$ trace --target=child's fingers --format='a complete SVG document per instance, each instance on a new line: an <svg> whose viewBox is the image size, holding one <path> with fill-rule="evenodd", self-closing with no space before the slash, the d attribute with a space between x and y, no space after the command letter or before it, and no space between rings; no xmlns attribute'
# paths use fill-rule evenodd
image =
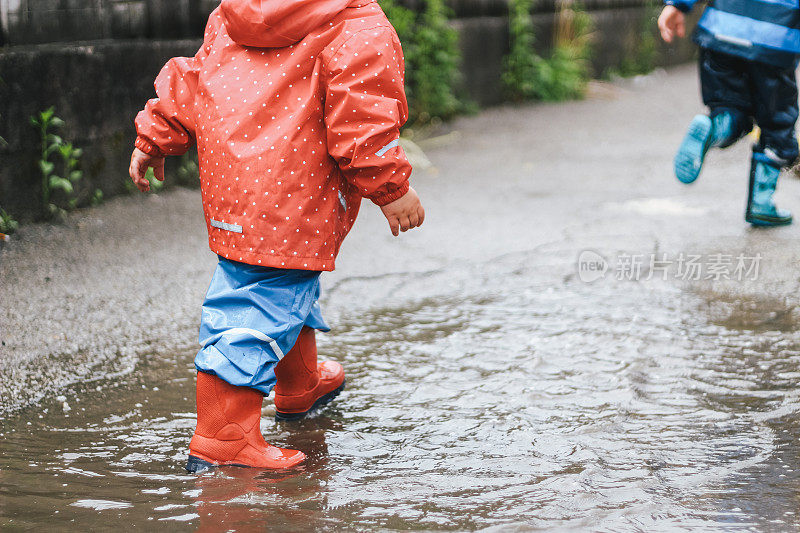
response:
<svg viewBox="0 0 800 533"><path fill-rule="evenodd" d="M131 177L134 181L140 180L144 178L147 167L146 163L143 159L134 156L131 161L130 173Z"/></svg>
<svg viewBox="0 0 800 533"><path fill-rule="evenodd" d="M670 43L673 37L673 33L670 27L669 12L665 10L658 19L657 24L662 38L666 43Z"/></svg>
<svg viewBox="0 0 800 533"><path fill-rule="evenodd" d="M143 178L137 178L133 180L138 189L142 192L148 192L150 188L150 184L148 180L147 179L142 177Z"/></svg>
<svg viewBox="0 0 800 533"><path fill-rule="evenodd" d="M146 181L148 180L143 180L135 178L132 180L137 188L138 189L142 192L147 192L149 189L149 182Z"/></svg>
<svg viewBox="0 0 800 533"><path fill-rule="evenodd" d="M417 213L415 212L414 212L410 214L408 218L409 222L409 229L415 228L415 227L419 226L419 218Z"/></svg>
<svg viewBox="0 0 800 533"><path fill-rule="evenodd" d="M418 218L418 226L422 225L425 219L425 212L424 208L420 205L417 212Z"/></svg>
<svg viewBox="0 0 800 533"><path fill-rule="evenodd" d="M130 163L129 170L129 175L131 179L135 182L138 180L139 176L138 166L138 162L136 159L132 158Z"/></svg>
<svg viewBox="0 0 800 533"><path fill-rule="evenodd" d="M155 162L152 166L154 172L154 176L160 181L164 181L164 160L160 159Z"/></svg>
<svg viewBox="0 0 800 533"><path fill-rule="evenodd" d="M387 217L388 222L390 226L391 233L392 233L394 237L399 235L399 220L395 217Z"/></svg>
<svg viewBox="0 0 800 533"><path fill-rule="evenodd" d="M685 25L683 21L679 21L677 25L676 32L678 36L678 37L683 38L685 35Z"/></svg>
<svg viewBox="0 0 800 533"><path fill-rule="evenodd" d="M399 219L400 227L400 231L404 232L408 231L411 227L410 222L408 216L404 216Z"/></svg>
<svg viewBox="0 0 800 533"><path fill-rule="evenodd" d="M146 165L144 165L142 160L138 158L134 158L131 162L131 165L129 169L129 173L132 180L138 189L143 192L149 191L150 186L149 182L145 177L146 169Z"/></svg>
<svg viewBox="0 0 800 533"><path fill-rule="evenodd" d="M164 160L157 161L152 165L152 159L142 152L138 150L134 150L132 154L129 169L129 174L132 180L138 189L143 192L147 192L151 189L149 181L146 177L147 167L153 166L155 174L160 174L163 182L163 170Z"/></svg>

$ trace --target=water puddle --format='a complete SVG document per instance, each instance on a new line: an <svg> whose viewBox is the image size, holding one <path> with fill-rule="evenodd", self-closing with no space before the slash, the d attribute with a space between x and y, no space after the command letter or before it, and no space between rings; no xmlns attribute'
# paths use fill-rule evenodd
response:
<svg viewBox="0 0 800 533"><path fill-rule="evenodd" d="M800 392L800 343L793 311L777 301L753 308L774 310L771 321L743 312L752 307L746 298L722 301L706 288L665 283L605 282L585 284L572 275L575 258L573 252L519 255L442 272L340 281L328 291L325 308L334 333L320 337L320 350L345 364L349 388L321 416L293 425L273 422L267 401L262 428L269 443L301 449L310 456L304 467L287 473L224 468L195 477L182 469L194 422L194 375L191 352L152 355L127 377L101 380L62 394L1 422L0 524L11 529L46 528L84 530L164 524L172 530L333 529L486 529L665 530L679 528L795 530L800 523L797 513Z"/></svg>

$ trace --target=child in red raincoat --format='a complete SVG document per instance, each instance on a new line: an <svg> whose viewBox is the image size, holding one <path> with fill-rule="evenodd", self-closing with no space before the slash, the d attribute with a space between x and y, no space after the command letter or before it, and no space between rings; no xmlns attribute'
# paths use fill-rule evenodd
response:
<svg viewBox="0 0 800 533"><path fill-rule="evenodd" d="M404 61L398 37L375 0L224 0L209 18L202 47L194 57L170 59L155 82L157 95L136 118L137 137L129 175L142 192L150 189L145 173L150 166L162 181L165 155L183 155L195 142L198 149L202 198L210 246L220 259L203 305L197 366L197 428L191 442L188 469L193 471L224 464L272 468L293 467L305 458L302 452L277 448L265 443L259 429L262 398L274 388L277 419L299 419L337 395L345 385L342 366L330 360L318 364L314 330L328 330L318 307L320 271L332 270L340 245L355 221L363 196L381 207L394 235L423 224L424 210L414 190L409 187L410 164L397 141L408 111L404 90Z"/></svg>

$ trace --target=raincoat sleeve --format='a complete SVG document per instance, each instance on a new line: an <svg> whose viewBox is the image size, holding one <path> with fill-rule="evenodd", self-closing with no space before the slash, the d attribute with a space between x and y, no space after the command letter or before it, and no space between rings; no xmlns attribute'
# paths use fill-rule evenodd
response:
<svg viewBox="0 0 800 533"><path fill-rule="evenodd" d="M145 107L137 116L135 120L137 135L135 146L146 153L159 156L184 154L195 141L194 100L201 66L210 49L211 43L217 34L220 24L218 13L213 13L206 28L203 44L194 57L178 57L170 59L162 69L154 84L157 97L148 101Z"/></svg>
<svg viewBox="0 0 800 533"><path fill-rule="evenodd" d="M404 89L404 61L400 44L396 34L391 27L378 27L357 32L347 39L328 60L325 105L325 121L329 154L336 160L345 177L365 197L381 207L403 196L409 189L409 178L412 168L399 142L399 130L408 117L408 107Z"/></svg>
<svg viewBox="0 0 800 533"><path fill-rule="evenodd" d="M691 11L693 7L697 0L665 0L663 5L669 5L673 6L686 13Z"/></svg>

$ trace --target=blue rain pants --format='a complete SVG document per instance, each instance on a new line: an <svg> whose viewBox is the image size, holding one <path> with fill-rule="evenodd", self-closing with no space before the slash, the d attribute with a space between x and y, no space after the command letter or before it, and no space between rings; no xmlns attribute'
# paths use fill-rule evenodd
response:
<svg viewBox="0 0 800 533"><path fill-rule="evenodd" d="M236 262L220 257L203 304L199 338L201 348L195 359L195 367L199 371L215 375L232 385L254 388L268 395L276 383L274 366L294 346L303 325L326 332L330 329L323 319L318 301L320 294L320 272L263 267Z"/></svg>
<svg viewBox="0 0 800 533"><path fill-rule="evenodd" d="M798 145L794 128L798 117L798 91L794 68L776 66L701 48L699 64L703 101L710 108L712 116L724 112L732 113L734 124L732 134L723 147L731 144L751 131L754 121L761 130L760 143L753 149L759 153L768 151L774 154L783 166L791 166L798 157Z"/></svg>

